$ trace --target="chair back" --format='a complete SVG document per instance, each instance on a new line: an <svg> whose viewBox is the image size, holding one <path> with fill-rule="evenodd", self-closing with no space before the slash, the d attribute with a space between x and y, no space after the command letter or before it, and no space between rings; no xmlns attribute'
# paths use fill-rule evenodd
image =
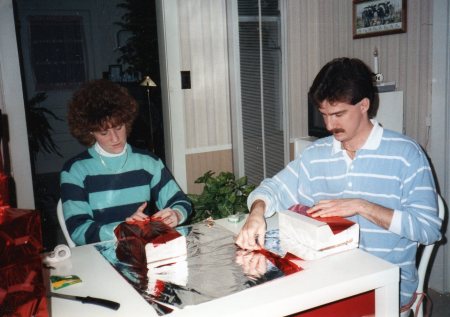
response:
<svg viewBox="0 0 450 317"><path fill-rule="evenodd" d="M414 312L414 316L423 317L423 305L421 305L424 297L424 285L431 256L436 245L436 243L424 246L420 246L423 248L418 267L418 271L419 283L416 292L416 297L415 301L411 307L412 311ZM437 195L438 203L438 215L441 220L444 220L445 214L445 206L443 200L439 194Z"/></svg>
<svg viewBox="0 0 450 317"><path fill-rule="evenodd" d="M64 236L66 240L67 244L70 248L75 247L76 245L71 238L69 233L68 232L66 225L65 218L64 220L63 208L61 198L58 202L57 207L57 215L58 221Z"/></svg>

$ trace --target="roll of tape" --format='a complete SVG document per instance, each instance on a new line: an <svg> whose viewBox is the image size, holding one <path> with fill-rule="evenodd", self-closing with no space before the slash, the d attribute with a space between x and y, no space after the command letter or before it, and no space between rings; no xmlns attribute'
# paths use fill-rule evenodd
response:
<svg viewBox="0 0 450 317"><path fill-rule="evenodd" d="M69 247L67 245L61 244L62 245L58 245L53 249L55 250L51 252L45 257L44 261L48 264L58 263L67 259L71 256L71 252Z"/></svg>

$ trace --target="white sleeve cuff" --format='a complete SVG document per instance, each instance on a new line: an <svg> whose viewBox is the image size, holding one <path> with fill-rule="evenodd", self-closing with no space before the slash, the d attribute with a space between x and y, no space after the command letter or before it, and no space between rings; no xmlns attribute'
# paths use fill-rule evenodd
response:
<svg viewBox="0 0 450 317"><path fill-rule="evenodd" d="M402 222L402 212L398 210L394 210L393 216L391 222L389 229L389 231L390 231L399 235L401 234Z"/></svg>
<svg viewBox="0 0 450 317"><path fill-rule="evenodd" d="M265 205L265 215L264 213L265 218L271 217L275 212L271 207L272 207L272 204L270 200L266 196L257 194L251 197L252 199L247 201L248 209L250 210L252 205L256 200L260 200L264 201Z"/></svg>

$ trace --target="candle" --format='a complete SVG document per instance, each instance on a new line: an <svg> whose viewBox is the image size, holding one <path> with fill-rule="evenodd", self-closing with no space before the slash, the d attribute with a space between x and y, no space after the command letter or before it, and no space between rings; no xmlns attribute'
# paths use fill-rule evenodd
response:
<svg viewBox="0 0 450 317"><path fill-rule="evenodd" d="M379 73L378 64L378 52L376 46L373 53L374 59L373 64L374 62L373 70L375 74L378 74Z"/></svg>

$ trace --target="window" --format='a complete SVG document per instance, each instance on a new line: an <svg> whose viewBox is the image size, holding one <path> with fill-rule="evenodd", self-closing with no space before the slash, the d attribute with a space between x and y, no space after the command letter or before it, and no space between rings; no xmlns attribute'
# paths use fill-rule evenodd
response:
<svg viewBox="0 0 450 317"><path fill-rule="evenodd" d="M278 0L237 0L239 31L239 56L240 106L241 126L239 130L241 135L242 141L241 155L243 168L239 168L248 178L251 183L257 184L264 178L273 176L285 166L285 157L287 157L287 136L286 131L287 121L283 114L282 63L281 26L280 5Z"/></svg>
<svg viewBox="0 0 450 317"><path fill-rule="evenodd" d="M29 19L29 26L31 59L35 80L36 90L46 90L66 88L72 88L86 81L86 66L84 50L85 46L82 24L82 18L78 16L31 16Z"/></svg>

